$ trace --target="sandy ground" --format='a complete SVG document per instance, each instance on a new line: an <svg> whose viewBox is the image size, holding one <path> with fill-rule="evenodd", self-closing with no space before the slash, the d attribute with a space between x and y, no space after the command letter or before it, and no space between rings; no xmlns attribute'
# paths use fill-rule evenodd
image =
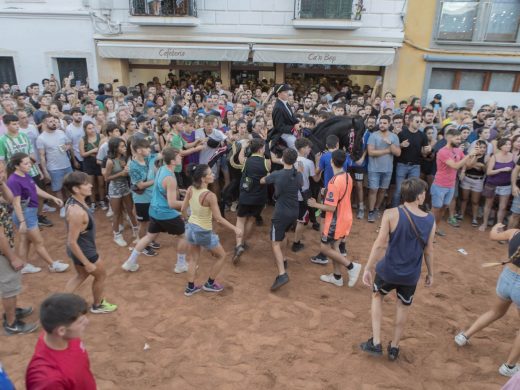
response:
<svg viewBox="0 0 520 390"><path fill-rule="evenodd" d="M90 315L90 323L84 339L99 389L333 389L497 389L507 381L496 372L506 358L518 327L518 318L513 307L504 318L473 338L470 346L459 350L452 341L456 332L469 324L493 302L499 268L481 269L480 263L506 257L506 246L490 242L486 233L479 233L467 223L460 229L443 226L449 236L436 239L434 287L428 289L420 282L402 342L400 359L395 362L363 355L358 344L370 336L370 291L359 282L354 288L337 287L319 281L320 274L331 272L331 266L320 266L309 263L309 257L318 251L318 235L309 228L305 233L306 250L296 254L288 251L290 283L273 295L269 290L275 276L267 224L257 230L239 266L227 263L219 280L226 286L222 294L201 293L189 298L184 296L185 276L173 274L176 240L164 235L158 238L163 247L156 258L141 257L139 273L129 274L119 268L129 253L127 248L118 248L111 240L110 227L101 211L97 211L99 252L106 261L109 275L106 291L108 300L119 305L118 312L108 315ZM21 336L0 336L0 360L18 388L23 390L25 371L39 333ZM42 273L24 276L24 292L18 302L37 307L49 293L61 291L73 270L63 274ZM378 225L356 220L348 244L350 258L365 265ZM58 259L65 259L65 226L56 215L50 215L56 226L44 230L48 250ZM383 329L383 340L385 347L391 338L395 299L395 295L385 298ZM212 257L204 255L199 270L199 281L206 280ZM219 229L224 246L230 254L235 241L229 232ZM78 291L90 301L90 283ZM466 256L456 251L462 247L470 254ZM34 264L43 266L42 260L34 259ZM263 216L268 223L269 211ZM143 351L146 342L151 349ZM36 312L30 319L37 320Z"/></svg>

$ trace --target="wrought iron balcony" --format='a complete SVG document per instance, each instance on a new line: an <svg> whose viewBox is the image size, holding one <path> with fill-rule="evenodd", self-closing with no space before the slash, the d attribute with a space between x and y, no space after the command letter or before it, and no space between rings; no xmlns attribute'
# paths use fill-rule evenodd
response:
<svg viewBox="0 0 520 390"><path fill-rule="evenodd" d="M196 17L197 12L196 7L196 0L130 0L130 14L133 16L182 17Z"/></svg>
<svg viewBox="0 0 520 390"><path fill-rule="evenodd" d="M294 6L295 19L338 19L349 20L354 19L353 14L353 0L322 0L318 1L314 0L295 0L295 8ZM362 0L361 3L361 8L362 6Z"/></svg>

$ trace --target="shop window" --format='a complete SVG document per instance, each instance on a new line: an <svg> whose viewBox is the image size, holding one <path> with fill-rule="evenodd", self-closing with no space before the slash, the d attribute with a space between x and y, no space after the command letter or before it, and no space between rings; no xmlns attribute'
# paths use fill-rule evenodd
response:
<svg viewBox="0 0 520 390"><path fill-rule="evenodd" d="M60 79L60 84L64 79L65 77L69 77L70 74L73 73L73 80L71 80L71 85L74 85L76 81L81 81L82 84L85 84L88 77L87 63L85 58L57 58L58 72Z"/></svg>
<svg viewBox="0 0 520 390"><path fill-rule="evenodd" d="M323 0L319 1L311 0L296 0L295 9L299 11L299 19L351 19L352 15L352 6L353 0Z"/></svg>
<svg viewBox="0 0 520 390"><path fill-rule="evenodd" d="M173 17L196 16L196 9L194 0L130 0L130 13L134 16L166 16Z"/></svg>
<svg viewBox="0 0 520 390"><path fill-rule="evenodd" d="M438 41L466 41L482 43L491 42L508 42L512 43L519 42L520 6L520 1L516 0L444 0L440 2L440 14L438 22L437 37Z"/></svg>
<svg viewBox="0 0 520 390"><path fill-rule="evenodd" d="M7 83L11 85L16 85L17 83L16 73L14 64L13 57L0 57L0 83Z"/></svg>

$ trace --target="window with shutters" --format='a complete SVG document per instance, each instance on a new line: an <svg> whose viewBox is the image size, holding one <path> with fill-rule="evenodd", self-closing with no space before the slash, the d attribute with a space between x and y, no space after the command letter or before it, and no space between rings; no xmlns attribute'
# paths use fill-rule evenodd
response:
<svg viewBox="0 0 520 390"><path fill-rule="evenodd" d="M16 73L14 65L13 57L0 57L0 83L7 83L11 85L16 85L17 83Z"/></svg>

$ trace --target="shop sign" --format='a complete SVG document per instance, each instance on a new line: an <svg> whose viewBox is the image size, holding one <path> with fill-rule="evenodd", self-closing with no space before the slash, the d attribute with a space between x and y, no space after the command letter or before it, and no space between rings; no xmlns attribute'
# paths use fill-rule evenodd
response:
<svg viewBox="0 0 520 390"><path fill-rule="evenodd" d="M328 53L320 53L312 52L307 55L307 58L309 62L309 63L322 64L335 64L336 60L336 56L332 55Z"/></svg>
<svg viewBox="0 0 520 390"><path fill-rule="evenodd" d="M179 58L184 58L186 54L185 50L181 50L173 48L163 48L158 50L159 57L170 59L174 58L178 59Z"/></svg>

